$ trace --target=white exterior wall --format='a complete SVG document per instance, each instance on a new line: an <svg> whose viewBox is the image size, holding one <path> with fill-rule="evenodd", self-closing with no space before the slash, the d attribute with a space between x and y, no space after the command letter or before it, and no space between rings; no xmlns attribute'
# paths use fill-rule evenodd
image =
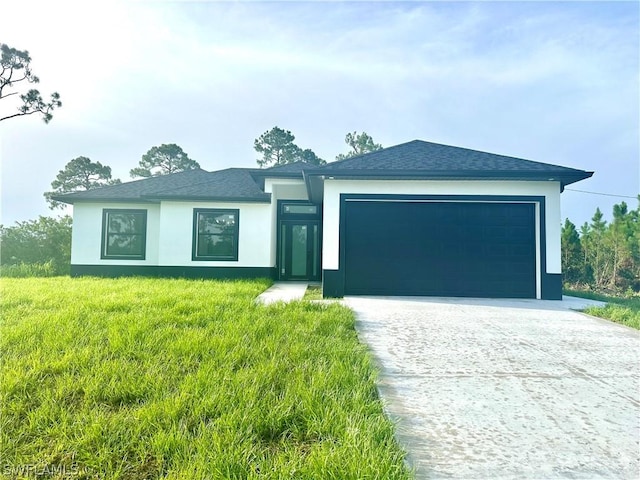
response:
<svg viewBox="0 0 640 480"><path fill-rule="evenodd" d="M163 201L161 205L159 234L160 242L158 261L158 265L166 266L219 267L273 267L271 260L271 244L269 240L271 231L270 212L270 204L264 203L206 202L177 202ZM193 226L193 208L239 209L239 232L238 261L192 261Z"/></svg>
<svg viewBox="0 0 640 480"><path fill-rule="evenodd" d="M71 264L80 265L158 265L160 210L160 204L140 203L76 203L73 208L72 248L71 259ZM102 221L103 209L142 209L147 210L147 223L145 260L127 260L101 259L101 242L103 231Z"/></svg>
<svg viewBox="0 0 640 480"><path fill-rule="evenodd" d="M71 263L77 265L131 265L257 267L274 267L276 260L277 230L277 200L308 200L305 181L294 179L265 179L265 190L273 195L271 203L192 202L132 203L79 203L74 206ZM546 217L546 273L561 274L560 233L560 182L489 181L328 180L324 182L323 239L322 269L337 270L339 265L339 223L340 193L359 194L492 195L528 195L545 197ZM192 261L193 208L239 209L239 238L238 261ZM101 260L102 210L106 209L147 209L146 260ZM538 232L539 212L536 208L536 228Z"/></svg>
<svg viewBox="0 0 640 480"><path fill-rule="evenodd" d="M306 187L304 180L300 179L289 179L267 178L265 181L265 193L272 193L272 204L275 196L275 199L304 200L308 199Z"/></svg>
<svg viewBox="0 0 640 480"><path fill-rule="evenodd" d="M544 182L522 181L443 181L379 180L351 180L325 179L324 184L323 243L322 268L326 270L337 270L339 266L339 228L340 194L351 194L446 195L510 195L545 196L546 218L545 227L546 233L546 272L552 274L561 274L560 234L561 230L560 203L560 183L553 181ZM536 207L536 229L538 233L539 212ZM540 285L540 272L538 272L538 285ZM536 234L536 244L540 235Z"/></svg>
<svg viewBox="0 0 640 480"><path fill-rule="evenodd" d="M266 179L265 190L272 195L272 203L205 202L164 201L160 203L80 203L74 204L71 263L75 265L180 266L205 267L274 267L276 262L277 230L277 200L308 200L305 181L296 179ZM192 261L193 226L193 208L239 209L239 232L238 261ZM146 255L144 260L110 260L101 259L102 214L103 209L147 209Z"/></svg>

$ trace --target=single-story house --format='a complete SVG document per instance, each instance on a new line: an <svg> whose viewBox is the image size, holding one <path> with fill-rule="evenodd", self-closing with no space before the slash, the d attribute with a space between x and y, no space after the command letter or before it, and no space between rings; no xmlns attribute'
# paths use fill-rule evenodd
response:
<svg viewBox="0 0 640 480"><path fill-rule="evenodd" d="M591 177L592 172L417 140L318 167L300 162L263 169L233 168L211 172L198 169L53 197L59 201L74 204L71 267L72 275L139 275L226 278L267 277L282 281L322 281L324 297L351 295L414 295L561 299L562 291L560 239L560 195L566 185Z"/></svg>

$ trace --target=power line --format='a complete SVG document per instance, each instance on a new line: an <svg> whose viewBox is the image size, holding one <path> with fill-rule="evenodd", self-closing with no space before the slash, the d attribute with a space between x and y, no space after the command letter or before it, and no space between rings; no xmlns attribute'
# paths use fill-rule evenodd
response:
<svg viewBox="0 0 640 480"><path fill-rule="evenodd" d="M569 190L571 191L590 194L597 195L613 197L622 198L636 199L638 197L632 196L620 195L612 194L597 192L587 191L575 189L565 188L565 190Z"/></svg>

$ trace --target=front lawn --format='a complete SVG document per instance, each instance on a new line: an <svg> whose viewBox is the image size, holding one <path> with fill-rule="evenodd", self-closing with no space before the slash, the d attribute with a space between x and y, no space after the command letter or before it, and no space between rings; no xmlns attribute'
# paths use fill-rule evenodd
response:
<svg viewBox="0 0 640 480"><path fill-rule="evenodd" d="M640 329L640 297L636 296L628 298L618 297L580 290L565 290L565 294L585 298L602 301L608 303L603 307L590 307L584 310L588 314L613 321L636 329Z"/></svg>
<svg viewBox="0 0 640 480"><path fill-rule="evenodd" d="M2 279L0 455L4 475L10 478L45 478L166 479L265 478L382 479L411 478L377 395L371 358L356 337L352 312L341 306L299 302L269 306L256 305L253 298L268 286L268 281L229 282L157 279L74 279L60 277L43 279Z"/></svg>

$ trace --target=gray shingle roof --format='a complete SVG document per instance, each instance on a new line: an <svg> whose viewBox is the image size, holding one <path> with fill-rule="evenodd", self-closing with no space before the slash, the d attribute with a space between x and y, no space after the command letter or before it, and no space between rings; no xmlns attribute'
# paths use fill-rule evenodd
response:
<svg viewBox="0 0 640 480"><path fill-rule="evenodd" d="M321 166L298 162L272 167L267 169L235 168L212 172L196 169L163 176L152 177L116 185L86 191L54 196L54 200L69 203L80 201L155 201L165 199L270 202L270 194L263 192L264 177L306 178L308 187L313 191L322 188L322 176L333 176L358 178L481 179L553 180L560 181L561 187L591 177L592 172L462 148L415 140L410 142Z"/></svg>
<svg viewBox="0 0 640 480"><path fill-rule="evenodd" d="M213 172L209 172L199 169L189 170L173 174L147 178L118 185L108 186L92 190L55 196L54 200L70 203L77 201L151 201L161 199L203 199L237 201L270 202L270 195L263 192L253 179L250 173L253 169L243 169L234 168Z"/></svg>
<svg viewBox="0 0 640 480"><path fill-rule="evenodd" d="M206 181L206 180L211 173L201 169L194 169L172 174L146 178L116 185L108 186L91 190L58 195L53 197L56 200L71 203L76 200L88 201L93 200L118 200L123 201L140 200L143 196L157 194L168 190Z"/></svg>
<svg viewBox="0 0 640 480"><path fill-rule="evenodd" d="M200 182L145 196L149 198L160 199L192 199L213 200L270 202L270 194L264 192L253 179L251 175L252 169L231 168L225 170L210 172L205 180Z"/></svg>
<svg viewBox="0 0 640 480"><path fill-rule="evenodd" d="M587 172L571 168L538 162L507 156L422 141L416 140L410 142L328 164L308 173L312 175L329 175L371 177L392 177L488 179L496 178L560 180L565 185L591 176L593 172Z"/></svg>
<svg viewBox="0 0 640 480"><path fill-rule="evenodd" d="M277 165L266 169L257 169L256 173L261 175L268 176L274 173L298 173L302 174L302 170L311 170L316 169L321 167L302 161L296 161L298 162L289 163L281 165Z"/></svg>
<svg viewBox="0 0 640 480"><path fill-rule="evenodd" d="M303 175L305 171L313 171L320 167L303 161L298 161L296 162L280 165L279 165L264 169L255 169L251 171L251 174L258 185L264 190L265 178L284 178L303 179Z"/></svg>

